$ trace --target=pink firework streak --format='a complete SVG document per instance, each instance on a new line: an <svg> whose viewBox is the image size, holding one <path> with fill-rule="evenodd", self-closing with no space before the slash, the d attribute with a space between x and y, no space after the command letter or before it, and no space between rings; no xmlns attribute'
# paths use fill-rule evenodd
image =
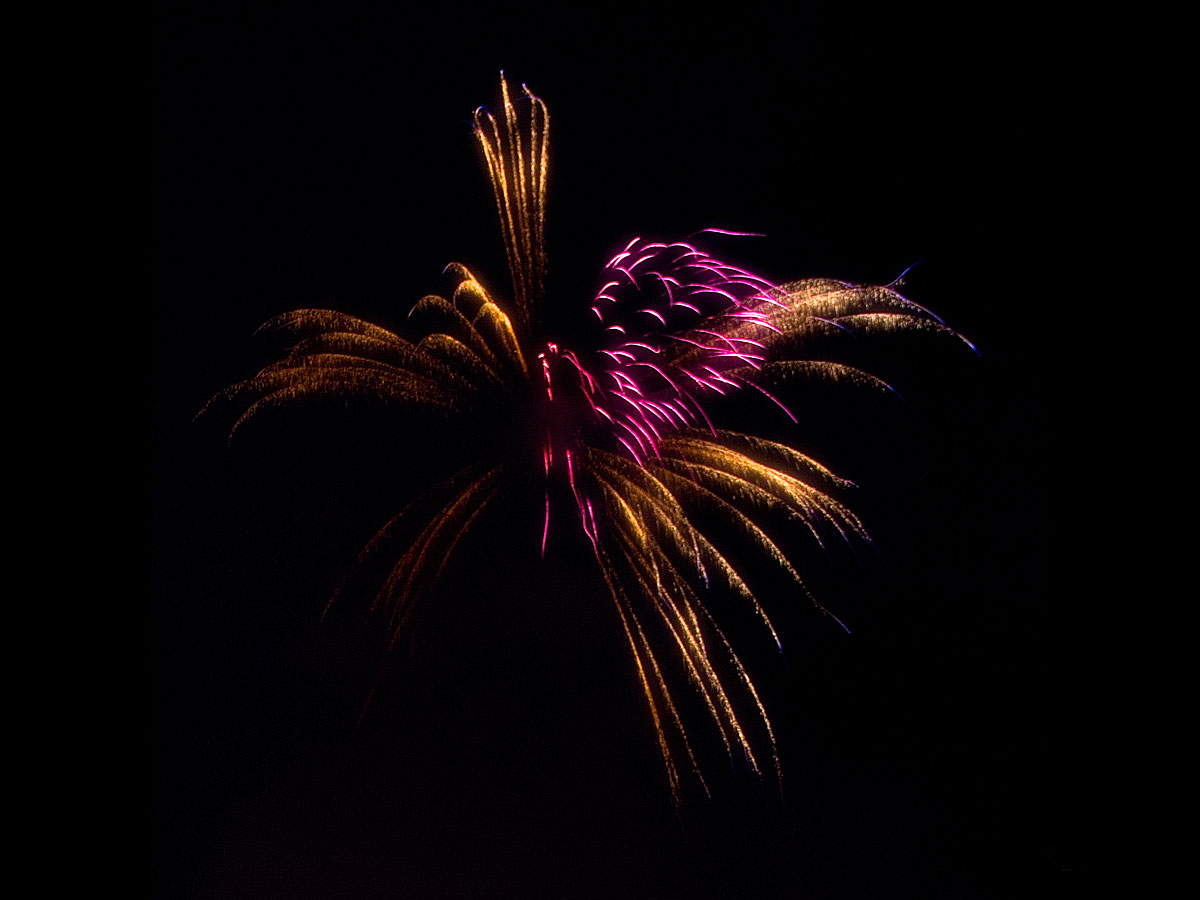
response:
<svg viewBox="0 0 1200 900"><path fill-rule="evenodd" d="M658 454L658 444L666 434L688 427L704 427L716 437L716 431L703 406L704 399L749 386L767 396L795 423L796 417L776 396L736 374L735 369L758 368L766 361L766 344L757 339L725 333L735 327L743 332L747 323L766 334L779 332L769 319L770 310L785 307L777 298L780 289L765 278L717 259L689 242L651 242L637 236L609 261L602 272L603 282L590 304L600 330L594 375L574 353L550 342L539 356L544 378L544 399L550 414L543 452L547 477L558 458L563 461L584 529L595 546L595 522L590 500L577 489L570 457L573 430L568 423L581 421L566 410L555 416L555 404L585 402L582 420L602 426L639 465ZM549 527L549 494L547 490L542 546L543 556ZM555 381L566 379L575 390L556 389ZM743 235L748 233L707 229L720 234Z"/></svg>

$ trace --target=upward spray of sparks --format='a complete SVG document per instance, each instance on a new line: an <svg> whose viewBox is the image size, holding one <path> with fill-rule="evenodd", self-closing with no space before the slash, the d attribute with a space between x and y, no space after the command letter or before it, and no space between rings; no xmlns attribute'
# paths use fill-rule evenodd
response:
<svg viewBox="0 0 1200 900"><path fill-rule="evenodd" d="M530 547L545 554L560 483L573 506L566 517L582 529L625 635L675 801L687 776L709 791L679 706L679 673L697 696L729 758L741 758L754 774L782 777L774 731L759 692L710 606L714 596L739 598L778 646L779 638L758 595L728 554L754 552L837 625L846 626L812 597L790 556L764 522L781 511L815 542L869 540L860 519L834 496L850 484L790 445L718 427L719 400L748 391L766 398L793 424L797 418L774 386L808 378L888 388L867 372L814 355L823 342L882 332L928 330L966 340L891 285L871 286L818 278L777 285L704 250L715 228L675 242L634 238L601 269L595 290L572 301L592 325L587 345L568 349L542 332L546 269L545 222L550 120L545 103L524 88L515 101L502 75L500 113L477 109L473 121L492 185L512 282L511 299L494 298L464 266L452 262L446 269L454 286L448 297L426 296L411 309L409 338L338 311L306 308L282 314L259 330L285 334L294 342L287 356L210 400L240 410L229 435L274 409L318 397L385 405L399 415L493 429L497 410L508 410L513 426L534 408L546 490L543 519L530 527ZM424 494L384 525L360 556L360 564L401 545L374 595L370 610L385 620L393 644L428 598L467 532L487 521L490 506L518 464L512 443L480 437L476 462ZM700 526L716 513L724 524L718 535Z"/></svg>

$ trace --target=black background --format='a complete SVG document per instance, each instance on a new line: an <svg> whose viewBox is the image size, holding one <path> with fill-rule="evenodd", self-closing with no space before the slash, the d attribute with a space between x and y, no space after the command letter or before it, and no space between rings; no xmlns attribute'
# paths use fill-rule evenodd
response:
<svg viewBox="0 0 1200 900"><path fill-rule="evenodd" d="M157 4L154 38L152 431L150 892L155 897L1007 897L1059 892L1088 871L1092 843L1085 808L1088 704L1078 699L1084 636L1069 627L1082 601L1058 589L1048 445L1054 289L1030 235L1054 186L1036 94L1039 48L1023 22L925 7L837 4L560 8L443 5L408 13L382 5ZM499 69L545 98L551 110L550 303L568 327L610 254L635 234L672 239L712 225L766 234L721 246L724 255L778 281L812 275L885 283L918 260L905 289L979 346L980 357L950 338L882 342L871 368L897 387L906 402L837 390L805 396L800 425L791 433L760 408L733 412L797 443L860 485L851 499L877 541L873 549L816 562L813 586L852 628L850 637L785 596L771 598L788 655L781 661L751 628L743 645L778 728L785 775L783 798L743 774L717 772L713 800L691 798L675 812L619 626L581 548L567 535L537 564L538 514L465 553L436 609L378 682L379 655L353 609L321 610L358 550L411 493L435 477L417 446L452 455L429 434L379 433L383 423L346 416L285 417L224 447L225 421L191 420L212 393L260 368L278 348L250 338L259 323L290 308L325 305L398 329L412 301L441 287L441 267L460 260L499 291L508 280L489 188L468 123L474 106L495 101ZM361 722L363 698L381 685Z"/></svg>

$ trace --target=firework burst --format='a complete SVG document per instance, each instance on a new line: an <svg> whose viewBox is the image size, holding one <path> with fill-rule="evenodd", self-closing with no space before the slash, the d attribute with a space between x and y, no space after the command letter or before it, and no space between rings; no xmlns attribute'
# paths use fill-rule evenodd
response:
<svg viewBox="0 0 1200 900"><path fill-rule="evenodd" d="M720 428L716 410L725 398L747 392L763 396L795 423L796 417L772 387L802 378L846 381L886 390L888 385L864 371L813 355L820 342L847 335L923 329L960 337L928 311L898 293L898 283L872 287L819 278L778 285L712 256L702 246L715 229L673 243L634 238L602 268L595 291L578 305L591 324L580 346L567 348L542 333L549 119L545 104L526 89L515 102L502 76L500 115L477 109L473 120L494 192L512 280L512 302L501 302L460 263L446 267L453 286L447 297L427 295L411 309L406 337L341 312L308 308L285 313L261 327L291 340L288 355L209 401L236 409L230 436L271 410L320 397L385 405L404 415L463 425L481 435L475 464L423 494L382 528L360 555L359 564L385 562L371 605L393 644L434 590L467 533L487 520L489 509L515 469L536 453L545 486L542 520L529 528L531 552L546 554L553 521L564 514L555 498L566 498L566 517L581 527L624 631L675 800L688 773L708 791L681 712L678 676L682 673L730 758L741 758L754 773L780 778L780 762L770 719L751 678L712 610L713 596L737 597L779 644L767 612L730 555L729 540L758 555L837 625L846 626L809 594L793 560L763 524L781 513L817 542L869 540L860 519L834 496L850 484L790 445ZM536 444L485 438L498 416L510 431L535 432ZM719 534L698 524L715 518L722 523Z"/></svg>

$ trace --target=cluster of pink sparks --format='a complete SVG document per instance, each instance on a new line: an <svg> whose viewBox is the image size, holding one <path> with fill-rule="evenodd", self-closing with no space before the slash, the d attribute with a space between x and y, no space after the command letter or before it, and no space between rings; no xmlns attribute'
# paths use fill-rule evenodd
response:
<svg viewBox="0 0 1200 900"><path fill-rule="evenodd" d="M776 334L781 332L770 320L770 308L786 309L775 284L744 269L718 260L689 242L648 242L637 236L607 263L601 276L608 279L597 292L590 307L603 331L599 376L594 376L575 354L550 341L538 356L543 369L545 401L554 406L556 373L567 366L596 423L602 423L640 466L659 453L658 444L666 433L703 424L715 437L716 431L700 402L705 395L722 395L749 385L767 397L795 422L797 418L778 398L734 372L738 369L759 369L766 360L765 342L721 332L722 323L739 327L748 324ZM586 535L599 552L593 504L576 486L569 436L556 429L554 416L549 417L543 449L545 473L548 479L557 455L563 462ZM549 527L550 494L547 490L542 549L543 556ZM709 233L744 236L748 233L706 228Z"/></svg>

